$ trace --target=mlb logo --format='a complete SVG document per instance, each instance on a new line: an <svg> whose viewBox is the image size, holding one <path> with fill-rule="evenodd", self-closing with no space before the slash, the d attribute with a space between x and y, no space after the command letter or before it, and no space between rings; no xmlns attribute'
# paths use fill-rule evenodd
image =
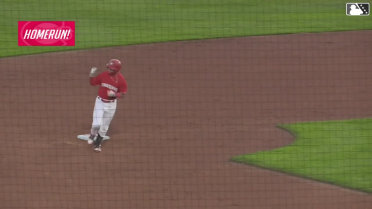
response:
<svg viewBox="0 0 372 209"><path fill-rule="evenodd" d="M347 3L346 6L346 15L351 16L368 16L370 12L369 7L370 6L369 3Z"/></svg>

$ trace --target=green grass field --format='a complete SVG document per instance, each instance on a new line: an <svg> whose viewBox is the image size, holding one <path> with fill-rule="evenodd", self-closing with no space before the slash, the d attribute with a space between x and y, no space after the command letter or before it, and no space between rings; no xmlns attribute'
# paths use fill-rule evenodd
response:
<svg viewBox="0 0 372 209"><path fill-rule="evenodd" d="M300 123L280 126L294 135L297 139L291 145L270 151L266 151L234 157L232 160L236 162L248 164L292 174L308 178L370 193L372 193L372 119L362 119L358 120L319 122Z"/></svg>
<svg viewBox="0 0 372 209"><path fill-rule="evenodd" d="M69 50L119 45L124 45L182 40L272 34L351 30L359 30L372 29L372 22L369 17L349 17L345 15L345 2L337 0L330 0L326 1L320 0L304 1L284 0L280 1L238 0L161 0L157 1L143 0L108 0L102 1L68 0L61 1L53 0L1 0L0 5L0 57L64 50ZM76 21L76 47L17 47L17 22L21 20L65 20Z"/></svg>

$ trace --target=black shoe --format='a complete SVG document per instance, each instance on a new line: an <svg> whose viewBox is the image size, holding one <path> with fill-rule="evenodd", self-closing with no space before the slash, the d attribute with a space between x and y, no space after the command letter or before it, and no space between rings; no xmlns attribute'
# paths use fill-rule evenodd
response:
<svg viewBox="0 0 372 209"><path fill-rule="evenodd" d="M103 151L102 150L102 146L100 145L94 147L94 151L99 152Z"/></svg>
<svg viewBox="0 0 372 209"><path fill-rule="evenodd" d="M98 134L95 141L94 142L94 150L98 152L101 152L102 151L102 147L101 144L103 140L103 137Z"/></svg>

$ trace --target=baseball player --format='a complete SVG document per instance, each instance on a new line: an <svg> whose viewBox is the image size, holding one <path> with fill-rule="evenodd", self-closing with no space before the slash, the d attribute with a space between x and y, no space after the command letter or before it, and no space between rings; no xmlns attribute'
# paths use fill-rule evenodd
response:
<svg viewBox="0 0 372 209"><path fill-rule="evenodd" d="M91 131L88 141L88 144L94 144L94 151L98 152L102 152L102 147L101 143L108 130L115 113L117 104L117 99L123 97L127 92L127 83L124 77L120 72L122 65L119 59L111 59L106 65L107 71L100 73L96 67L92 67L89 75L90 79L90 84L93 86L99 86L98 92L98 96L96 97L94 109L93 114L93 119Z"/></svg>

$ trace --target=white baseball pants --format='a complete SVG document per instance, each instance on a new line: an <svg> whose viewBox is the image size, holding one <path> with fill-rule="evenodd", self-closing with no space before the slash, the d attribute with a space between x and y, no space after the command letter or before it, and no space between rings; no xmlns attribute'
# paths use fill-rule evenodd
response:
<svg viewBox="0 0 372 209"><path fill-rule="evenodd" d="M101 101L97 96L95 103L93 114L93 120L92 125L91 134L96 135L98 132L102 137L106 136L106 134L109 128L109 126L114 116L116 109L117 103L116 99L114 102L105 102Z"/></svg>

